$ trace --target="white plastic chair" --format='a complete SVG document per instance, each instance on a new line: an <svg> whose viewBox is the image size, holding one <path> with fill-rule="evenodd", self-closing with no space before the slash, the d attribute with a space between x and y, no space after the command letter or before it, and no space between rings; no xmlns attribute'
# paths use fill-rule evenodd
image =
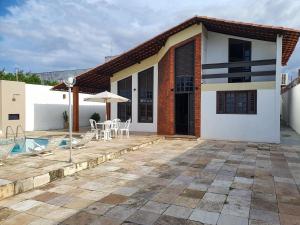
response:
<svg viewBox="0 0 300 225"><path fill-rule="evenodd" d="M123 137L123 133L124 131L128 139L129 135L129 129L131 121L131 119L130 119L126 121L123 128L119 129L119 130L121 137Z"/></svg>
<svg viewBox="0 0 300 225"><path fill-rule="evenodd" d="M100 138L101 140L103 135L103 138L106 142L106 140L110 140L111 138L111 129L112 121L110 120L106 120L108 121L104 121L104 129L100 131Z"/></svg>
<svg viewBox="0 0 300 225"><path fill-rule="evenodd" d="M113 119L112 122L111 128L111 132L115 138L116 137L118 136L118 132L120 128L120 126L121 120L117 118L118 119Z"/></svg>
<svg viewBox="0 0 300 225"><path fill-rule="evenodd" d="M91 127L91 131L94 132L95 132L96 136L97 141L99 137L99 135L98 137L99 131L99 130L97 126L97 122L95 120L91 119L89 119L89 120Z"/></svg>

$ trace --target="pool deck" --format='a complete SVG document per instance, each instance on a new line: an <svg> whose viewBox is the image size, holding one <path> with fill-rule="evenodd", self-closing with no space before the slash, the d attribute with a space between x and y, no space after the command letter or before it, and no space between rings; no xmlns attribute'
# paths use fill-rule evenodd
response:
<svg viewBox="0 0 300 225"><path fill-rule="evenodd" d="M54 150L52 155L45 155L35 156L26 154L13 156L5 161L4 165L0 167L0 200L31 190L51 182L59 178L71 175L82 170L94 167L104 162L118 157L130 151L133 151L154 143L162 139L163 137L152 134L135 133L128 138L118 138L110 141L94 140L89 143L83 148L73 150L73 162L69 164L69 151L60 149ZM28 132L26 133L28 137L47 137L68 134L64 131L40 131L38 132ZM77 136L85 132L85 128L80 133L76 133L73 135Z"/></svg>

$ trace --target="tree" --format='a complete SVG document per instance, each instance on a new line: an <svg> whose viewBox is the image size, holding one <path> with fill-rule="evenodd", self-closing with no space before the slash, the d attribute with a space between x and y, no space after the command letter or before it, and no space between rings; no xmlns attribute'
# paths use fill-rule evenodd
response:
<svg viewBox="0 0 300 225"><path fill-rule="evenodd" d="M59 83L56 81L41 80L40 77L35 74L28 72L19 71L18 74L18 81L27 83L28 84L41 84L51 86L57 85ZM16 74L8 72L5 72L3 68L1 71L0 69L0 80L4 80L17 81L17 79Z"/></svg>

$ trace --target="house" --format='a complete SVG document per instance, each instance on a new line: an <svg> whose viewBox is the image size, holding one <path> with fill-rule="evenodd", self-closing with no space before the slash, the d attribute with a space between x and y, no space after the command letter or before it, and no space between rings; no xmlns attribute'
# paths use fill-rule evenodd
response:
<svg viewBox="0 0 300 225"><path fill-rule="evenodd" d="M111 60L88 71L78 76L76 85L73 89L74 107L79 108L75 98L78 93L88 93L93 94L107 90L131 99L130 102L112 104L110 110L111 118L119 118L123 121L132 118L131 130L138 131L156 132L163 135L172 135L177 134L194 136L209 139L251 141L280 143L280 102L281 68L286 65L298 41L300 31L286 28L231 21L207 17L196 16L160 34ZM74 110L74 130L78 129L78 110ZM65 84L56 85L55 90L66 90Z"/></svg>

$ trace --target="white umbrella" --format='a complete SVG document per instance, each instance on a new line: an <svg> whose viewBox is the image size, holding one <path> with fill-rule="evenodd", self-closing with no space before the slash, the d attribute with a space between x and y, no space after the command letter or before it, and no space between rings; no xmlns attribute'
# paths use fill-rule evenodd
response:
<svg viewBox="0 0 300 225"><path fill-rule="evenodd" d="M84 99L84 101L95 102L104 102L106 105L106 121L107 119L107 103L114 102L126 102L130 100L128 99L113 93L106 91L99 93L95 95Z"/></svg>

